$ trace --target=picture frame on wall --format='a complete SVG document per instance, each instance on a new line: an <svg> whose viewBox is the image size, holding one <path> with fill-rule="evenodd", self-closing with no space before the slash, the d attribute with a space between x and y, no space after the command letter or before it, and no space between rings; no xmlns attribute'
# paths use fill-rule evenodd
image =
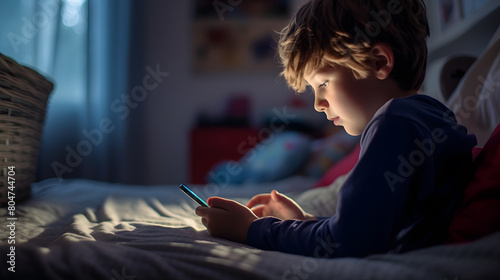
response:
<svg viewBox="0 0 500 280"><path fill-rule="evenodd" d="M277 57L277 42L279 38L279 32L287 25L290 15L290 1L280 0L225 1L201 0L194 0L194 14L192 28L192 69L195 74L222 73L264 73L279 72L279 67Z"/></svg>

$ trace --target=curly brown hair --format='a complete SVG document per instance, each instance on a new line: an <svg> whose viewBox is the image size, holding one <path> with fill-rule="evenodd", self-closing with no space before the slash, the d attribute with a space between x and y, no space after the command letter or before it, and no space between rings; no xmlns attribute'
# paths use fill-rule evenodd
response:
<svg viewBox="0 0 500 280"><path fill-rule="evenodd" d="M427 58L427 50L426 39L429 35L429 28L427 20L425 4L420 0L311 0L301 7L286 27L282 30L278 48L281 61L284 67L282 74L292 88L299 92L304 92L306 85L304 76L316 69L323 66L335 64L350 68L357 79L365 78L374 65L374 59L369 51L375 43L385 43L390 46L394 54L394 66L390 76L404 90L418 90L424 80Z"/></svg>

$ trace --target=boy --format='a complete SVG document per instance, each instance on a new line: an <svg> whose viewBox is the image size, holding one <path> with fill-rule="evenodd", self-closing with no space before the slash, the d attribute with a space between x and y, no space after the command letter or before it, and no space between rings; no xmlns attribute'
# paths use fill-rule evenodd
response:
<svg viewBox="0 0 500 280"><path fill-rule="evenodd" d="M471 148L476 145L475 135L468 135L465 128L457 124L454 115L444 105L430 97L416 94L424 79L427 56L426 38L429 33L424 4L418 0L313 0L302 7L282 33L279 44L279 52L284 67L283 74L290 86L301 93L308 84L315 92L315 110L325 113L327 118L353 135L361 135L361 150L358 162L339 191L336 214L331 217L317 217L305 212L291 199L275 191L253 197L246 206L230 200L214 197L208 199L209 208L198 207L196 211L210 234L260 248L318 257L363 257L374 253L403 252L441 243L444 239L448 225L455 208L459 202L471 168Z"/></svg>

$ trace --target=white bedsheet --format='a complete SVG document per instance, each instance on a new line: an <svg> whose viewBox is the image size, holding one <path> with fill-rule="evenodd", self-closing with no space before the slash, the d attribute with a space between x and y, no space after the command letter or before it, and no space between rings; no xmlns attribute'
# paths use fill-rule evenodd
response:
<svg viewBox="0 0 500 280"><path fill-rule="evenodd" d="M444 279L500 279L500 233L490 236L469 244L450 246L438 246L399 255L375 255L364 258L318 259L257 249L209 236L194 212L195 204L174 186L128 186L84 180L68 180L61 183L56 180L47 180L34 185L32 199L18 206L16 228L16 272L8 272L7 255L11 249L6 244L9 229L4 225L0 230L0 255L1 279L225 279ZM317 189L298 195L313 183L305 178L293 178L273 185L264 185L203 189L199 186L192 186L201 196L218 192L221 196L235 198L243 203L255 194L269 191L275 188L294 197L306 209L318 215L332 214L334 210L336 189L340 186L342 178L329 188ZM3 208L0 213L2 223L6 224L6 212Z"/></svg>

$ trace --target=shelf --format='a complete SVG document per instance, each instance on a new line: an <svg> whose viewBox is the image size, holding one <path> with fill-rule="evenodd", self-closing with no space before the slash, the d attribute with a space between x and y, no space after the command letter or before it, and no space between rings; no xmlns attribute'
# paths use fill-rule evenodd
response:
<svg viewBox="0 0 500 280"><path fill-rule="evenodd" d="M490 0L468 17L444 30L440 30L439 25L433 26L434 27L431 31L431 35L428 41L429 60L431 61L439 57L450 54L450 49L460 49L463 45L463 52L466 52L479 44L485 47L488 41L500 24L500 1L494 0ZM477 53L477 47L473 50Z"/></svg>

